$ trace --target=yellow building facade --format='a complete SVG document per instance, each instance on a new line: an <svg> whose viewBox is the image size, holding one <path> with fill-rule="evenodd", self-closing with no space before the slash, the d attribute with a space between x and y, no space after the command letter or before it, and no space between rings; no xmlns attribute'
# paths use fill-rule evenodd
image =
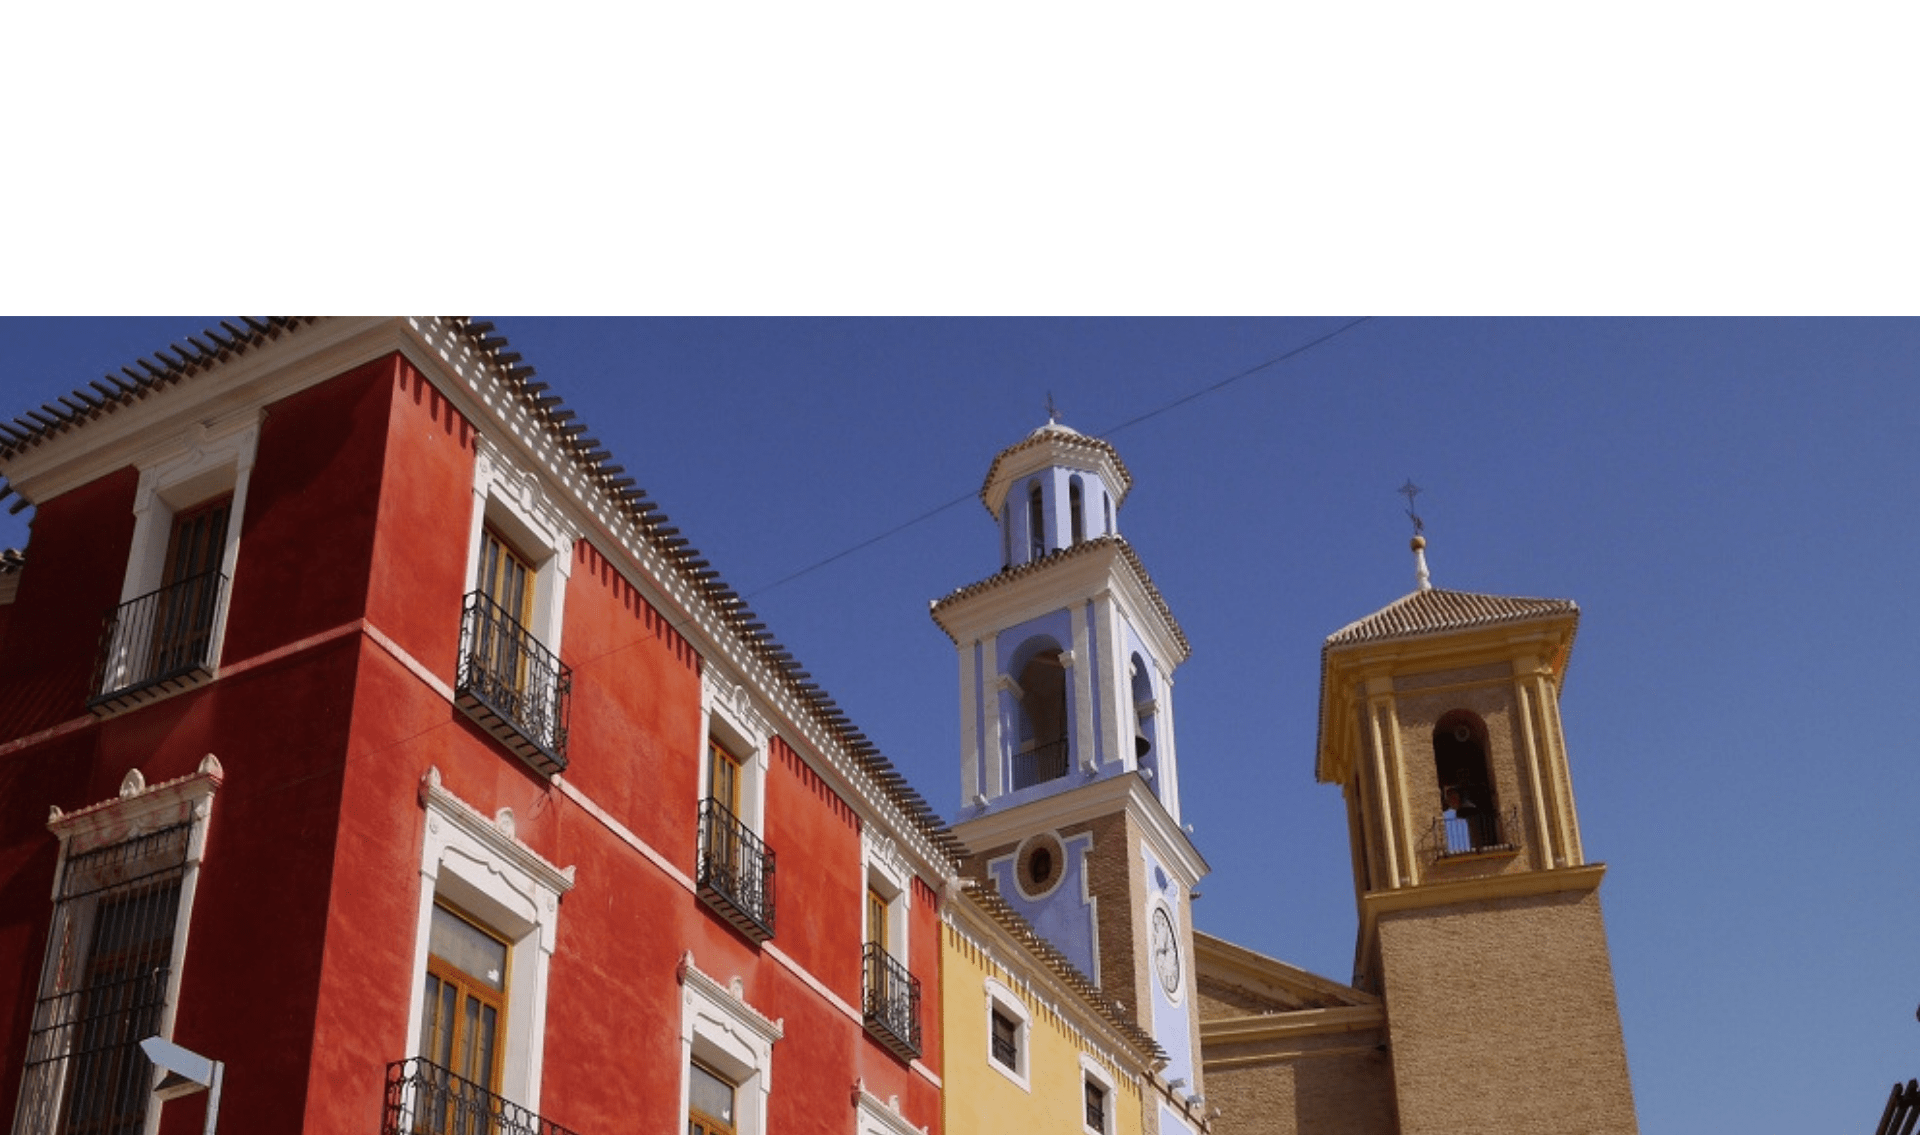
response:
<svg viewBox="0 0 1920 1135"><path fill-rule="evenodd" d="M1158 1130L1151 1101L1168 1092L1155 1071L1166 1059L1160 1048L990 888L967 888L943 908L941 977L945 1135L1003 1135L1008 1132L1044 1132L1055 1135L1150 1135Z"/></svg>

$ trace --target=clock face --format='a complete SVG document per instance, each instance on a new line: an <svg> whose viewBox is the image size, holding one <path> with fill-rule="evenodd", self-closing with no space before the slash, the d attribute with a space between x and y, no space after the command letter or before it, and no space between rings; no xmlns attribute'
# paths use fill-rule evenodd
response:
<svg viewBox="0 0 1920 1135"><path fill-rule="evenodd" d="M1178 944L1171 918L1164 908L1155 908L1152 917L1150 941L1154 967L1163 988L1170 998L1178 993L1181 981L1181 963Z"/></svg>

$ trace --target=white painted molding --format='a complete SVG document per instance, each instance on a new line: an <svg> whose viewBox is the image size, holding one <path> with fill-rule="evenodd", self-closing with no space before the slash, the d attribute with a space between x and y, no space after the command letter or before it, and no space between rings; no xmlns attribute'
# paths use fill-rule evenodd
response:
<svg viewBox="0 0 1920 1135"><path fill-rule="evenodd" d="M864 1081L855 1081L855 1100L857 1112L856 1135L927 1135L927 1126L915 1126L901 1113L897 1095L883 1101L865 1089Z"/></svg>

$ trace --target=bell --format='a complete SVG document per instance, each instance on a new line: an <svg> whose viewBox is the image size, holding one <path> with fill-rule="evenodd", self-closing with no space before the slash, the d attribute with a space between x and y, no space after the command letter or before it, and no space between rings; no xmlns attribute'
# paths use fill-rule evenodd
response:
<svg viewBox="0 0 1920 1135"><path fill-rule="evenodd" d="M1136 754L1136 759L1143 758L1151 751L1152 743L1145 730L1142 722L1136 720L1135 738Z"/></svg>

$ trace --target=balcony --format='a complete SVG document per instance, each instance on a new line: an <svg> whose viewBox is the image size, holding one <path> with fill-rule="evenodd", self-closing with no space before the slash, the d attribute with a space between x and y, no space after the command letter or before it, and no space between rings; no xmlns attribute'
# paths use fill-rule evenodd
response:
<svg viewBox="0 0 1920 1135"><path fill-rule="evenodd" d="M1065 737L1015 754L1013 758L1013 789L1018 790L1065 777L1068 770L1068 742Z"/></svg>
<svg viewBox="0 0 1920 1135"><path fill-rule="evenodd" d="M388 1064L382 1135L570 1135L574 1133L431 1062L417 1058Z"/></svg>
<svg viewBox="0 0 1920 1135"><path fill-rule="evenodd" d="M456 689L457 704L467 715L543 776L552 776L566 770L567 728L570 709L571 671L512 616L483 593L476 591L465 596Z"/></svg>
<svg viewBox="0 0 1920 1135"><path fill-rule="evenodd" d="M1434 858L1439 860L1470 855L1517 852L1520 848L1520 825L1517 809L1511 807L1503 811L1481 811L1453 817L1441 816L1434 819L1430 840Z"/></svg>
<svg viewBox="0 0 1920 1135"><path fill-rule="evenodd" d="M921 1052L920 1003L920 984L902 963L891 957L879 943L867 943L863 955L864 1020L867 1032L903 1060L910 1061L918 1057Z"/></svg>
<svg viewBox="0 0 1920 1135"><path fill-rule="evenodd" d="M698 815L698 849L697 882L700 896L743 934L757 943L774 937L773 852L717 799L709 798L701 804Z"/></svg>
<svg viewBox="0 0 1920 1135"><path fill-rule="evenodd" d="M107 616L88 710L102 717L208 681L212 677L217 654L216 634L226 594L227 578L216 571L178 581L120 605Z"/></svg>

